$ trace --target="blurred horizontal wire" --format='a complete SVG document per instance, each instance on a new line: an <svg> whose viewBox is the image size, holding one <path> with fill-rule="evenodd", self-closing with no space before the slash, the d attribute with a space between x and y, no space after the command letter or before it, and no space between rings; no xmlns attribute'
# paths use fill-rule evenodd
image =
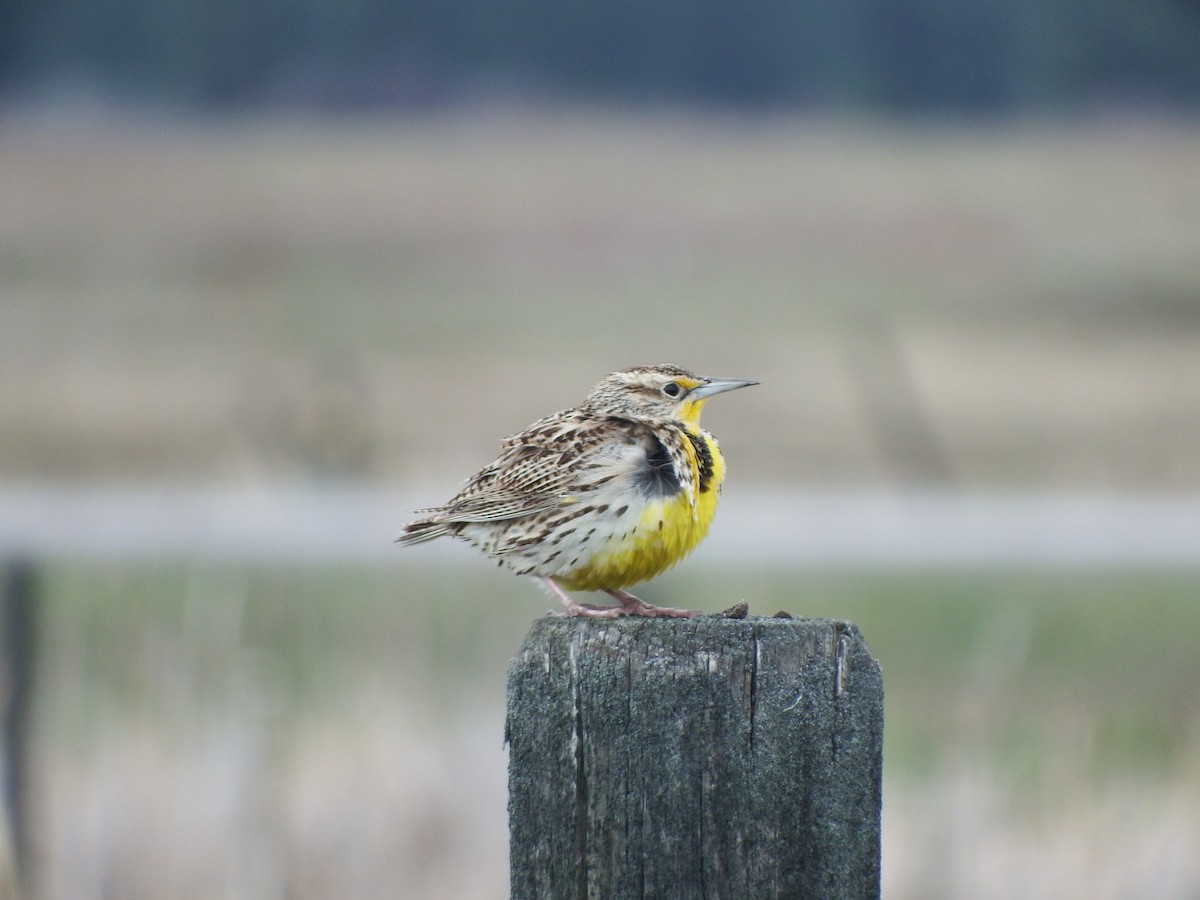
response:
<svg viewBox="0 0 1200 900"><path fill-rule="evenodd" d="M947 565L981 564L1080 565L1200 565L1200 494L1170 495L1078 493L970 493L941 490L791 490L766 491L730 490L725 497L709 538L696 553L696 561L715 564ZM438 494L434 491L415 493L358 486L295 488L31 485L0 485L0 557L22 556L67 559L149 560L174 557L203 557L269 562L313 562L408 563L424 558L447 562L466 551L449 541L403 552L391 543L412 509Z"/></svg>

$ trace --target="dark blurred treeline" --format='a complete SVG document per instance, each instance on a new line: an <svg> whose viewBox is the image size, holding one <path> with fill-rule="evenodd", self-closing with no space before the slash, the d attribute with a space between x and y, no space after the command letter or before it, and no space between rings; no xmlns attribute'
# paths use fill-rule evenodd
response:
<svg viewBox="0 0 1200 900"><path fill-rule="evenodd" d="M1200 2L1196 0L646 0L445 0L423 3L365 0L0 0L0 91L11 98L79 93L105 99L200 108L272 104L319 107L432 106L493 94L671 102L779 104L889 111L964 111L1063 110L1115 106L1195 107L1200 101Z"/></svg>

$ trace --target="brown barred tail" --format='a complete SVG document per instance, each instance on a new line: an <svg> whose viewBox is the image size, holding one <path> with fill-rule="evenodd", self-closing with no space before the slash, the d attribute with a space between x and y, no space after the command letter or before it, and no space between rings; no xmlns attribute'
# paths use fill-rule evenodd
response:
<svg viewBox="0 0 1200 900"><path fill-rule="evenodd" d="M396 541L403 545L410 545L425 542L451 533L450 529L446 524L430 520L421 520L405 525Z"/></svg>

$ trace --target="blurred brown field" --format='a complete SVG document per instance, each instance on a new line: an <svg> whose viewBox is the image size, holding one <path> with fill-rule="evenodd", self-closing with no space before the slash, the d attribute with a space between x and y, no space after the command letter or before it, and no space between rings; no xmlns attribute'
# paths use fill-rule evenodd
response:
<svg viewBox="0 0 1200 900"><path fill-rule="evenodd" d="M870 392L889 381L879 357L896 359L945 458L942 476L959 485L1192 491L1200 486L1200 130L1182 123L968 128L840 124L785 118L523 112L388 121L80 124L10 121L0 137L0 375L0 472L7 477L284 479L312 474L445 481L488 459L498 437L577 400L603 372L640 361L674 361L700 371L760 379L758 396L713 407L710 425L760 483L885 483L897 479Z"/></svg>
<svg viewBox="0 0 1200 900"><path fill-rule="evenodd" d="M794 117L517 109L388 120L164 121L23 116L0 125L0 484L376 485L441 500L511 432L578 399L603 372L640 361L673 361L708 374L757 378L762 386L713 404L704 417L730 459L728 490L909 489L1195 497L1200 487L1200 136L1195 123L1132 121L964 126L817 121ZM37 897L501 897L507 895L502 690L506 662L547 598L471 555L398 550L391 565L53 558L39 564L43 597L33 816ZM745 596L753 610L854 619L883 665L887 695L883 894L891 898L1194 898L1200 890L1200 707L1197 703L1200 574L1187 567L996 567L716 566L698 559L645 588L647 600L720 609Z"/></svg>

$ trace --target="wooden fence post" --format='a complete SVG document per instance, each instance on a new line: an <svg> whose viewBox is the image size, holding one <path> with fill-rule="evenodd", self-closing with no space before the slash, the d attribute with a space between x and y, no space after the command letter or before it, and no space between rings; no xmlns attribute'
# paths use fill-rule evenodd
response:
<svg viewBox="0 0 1200 900"><path fill-rule="evenodd" d="M32 895L32 837L30 833L29 798L32 766L31 743L33 680L36 666L38 585L34 564L27 559L15 559L0 565L0 745L2 768L3 822L0 826L0 900L19 896L18 886L23 885L25 893Z"/></svg>
<svg viewBox="0 0 1200 900"><path fill-rule="evenodd" d="M879 895L883 692L879 668L853 624L822 619L706 618L686 620L545 618L535 623L510 667L508 685L511 897L592 900L723 898L871 898Z"/></svg>

